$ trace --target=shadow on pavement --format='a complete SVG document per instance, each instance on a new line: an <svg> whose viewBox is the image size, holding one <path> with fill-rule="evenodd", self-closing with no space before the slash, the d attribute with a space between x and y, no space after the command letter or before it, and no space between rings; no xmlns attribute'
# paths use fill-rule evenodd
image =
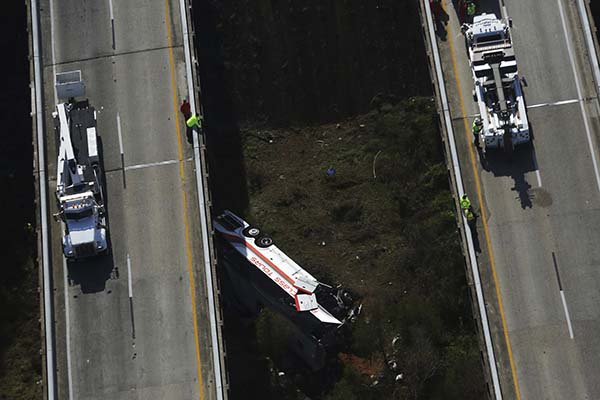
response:
<svg viewBox="0 0 600 400"><path fill-rule="evenodd" d="M504 176L511 177L515 185L510 189L515 192L522 208L532 208L532 204L533 194L529 192L532 187L525 178L525 173L536 171L535 154L535 149L532 143L531 145L524 145L516 148L510 156L501 151L488 151L484 160L480 153L480 160L481 164L484 169L493 173L495 177Z"/></svg>
<svg viewBox="0 0 600 400"><path fill-rule="evenodd" d="M442 6L440 0L430 0L430 6L433 18L435 28L435 32L438 37L443 41L447 41L447 33L446 26L449 21L449 15L446 11Z"/></svg>
<svg viewBox="0 0 600 400"><path fill-rule="evenodd" d="M113 268L115 276L118 277L118 272L114 267L114 263L112 257L112 253L109 252L107 255L91 258L76 262L72 261L67 261L68 276L69 282L74 285L80 285L81 291L85 294L97 293L105 290L107 281L113 276Z"/></svg>
<svg viewBox="0 0 600 400"><path fill-rule="evenodd" d="M106 287L106 281L112 277L118 278L118 269L115 268L112 251L112 247L110 231L110 216L107 212L106 218L108 249L106 254L77 261L67 261L68 278L70 285L80 285L82 293L86 294L104 291ZM103 185L103 196L105 209L109 210L109 205L108 185L105 173L103 169L101 178ZM98 136L98 143L101 165L104 165L104 150L102 138Z"/></svg>
<svg viewBox="0 0 600 400"><path fill-rule="evenodd" d="M481 247L477 229L477 221L479 217L477 213L474 213L474 218L473 220L469 222L469 228L470 226L472 240L475 252L477 253L481 253Z"/></svg>

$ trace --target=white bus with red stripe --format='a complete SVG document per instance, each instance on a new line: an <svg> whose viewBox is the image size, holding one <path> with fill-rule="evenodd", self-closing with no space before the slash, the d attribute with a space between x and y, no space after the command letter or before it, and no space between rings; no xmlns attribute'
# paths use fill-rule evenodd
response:
<svg viewBox="0 0 600 400"><path fill-rule="evenodd" d="M344 324L318 302L317 292L323 284L302 268L275 245L270 237L264 234L257 228L250 225L241 218L229 211L225 211L214 222L215 228L228 243L254 267L278 286L284 292L292 298L298 313L310 313L323 323L338 325Z"/></svg>

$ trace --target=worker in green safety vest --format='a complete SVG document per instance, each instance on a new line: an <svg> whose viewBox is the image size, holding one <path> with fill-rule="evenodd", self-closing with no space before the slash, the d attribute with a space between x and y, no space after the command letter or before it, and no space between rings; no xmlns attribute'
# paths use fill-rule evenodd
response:
<svg viewBox="0 0 600 400"><path fill-rule="evenodd" d="M462 210L467 210L471 207L471 203L467 195L465 194L464 193L460 200L460 206Z"/></svg>
<svg viewBox="0 0 600 400"><path fill-rule="evenodd" d="M474 139L474 143L478 148L479 144L480 134L483 128L483 124L480 118L478 116L474 121L472 125L472 132Z"/></svg>
<svg viewBox="0 0 600 400"><path fill-rule="evenodd" d="M472 1L468 1L467 6L467 14L469 17L473 17L476 11L476 7L474 2Z"/></svg>
<svg viewBox="0 0 600 400"><path fill-rule="evenodd" d="M464 213L468 223L470 223L474 222L475 218L475 214L473 212L471 208L467 208L469 209L464 210Z"/></svg>
<svg viewBox="0 0 600 400"><path fill-rule="evenodd" d="M186 124L188 128L192 128L195 126L200 129L202 128L202 120L203 120L202 116L195 113L194 113L187 119Z"/></svg>

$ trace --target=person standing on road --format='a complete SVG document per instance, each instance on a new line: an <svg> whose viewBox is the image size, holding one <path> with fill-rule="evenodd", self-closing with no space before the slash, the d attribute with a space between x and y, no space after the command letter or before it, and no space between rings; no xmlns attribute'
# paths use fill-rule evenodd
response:
<svg viewBox="0 0 600 400"><path fill-rule="evenodd" d="M470 209L471 205L471 203L467 195L465 194L464 193L460 200L460 206L463 211L468 210Z"/></svg>
<svg viewBox="0 0 600 400"><path fill-rule="evenodd" d="M480 118L476 117L472 125L472 131L474 143L476 147L479 147L480 141L479 143L480 137L480 135L483 128L483 124Z"/></svg>
<svg viewBox="0 0 600 400"><path fill-rule="evenodd" d="M187 139L189 144L193 144L193 131L195 127L197 129L199 134L202 132L202 125L203 117L195 113L191 114L191 112L189 118L187 118L186 123L187 127L186 132Z"/></svg>
<svg viewBox="0 0 600 400"><path fill-rule="evenodd" d="M475 215L472 209L472 207L467 208L464 213L467 220L467 222L472 229L475 221Z"/></svg>
<svg viewBox="0 0 600 400"><path fill-rule="evenodd" d="M180 110L186 120L191 117L191 106L187 99L184 99L180 107Z"/></svg>
<svg viewBox="0 0 600 400"><path fill-rule="evenodd" d="M200 131L202 128L202 122L203 118L202 116L195 113L194 113L186 120L186 124L188 128L192 129L196 126Z"/></svg>
<svg viewBox="0 0 600 400"><path fill-rule="evenodd" d="M476 6L473 0L467 0L466 11L467 11L467 15L472 18L475 14L476 10Z"/></svg>
<svg viewBox="0 0 600 400"><path fill-rule="evenodd" d="M184 117L186 121L187 130L186 131L186 136L189 143L193 145L193 130L195 126L201 133L202 127L202 123L203 119L202 115L199 115L191 112L191 106L187 99L184 99L180 107L180 110Z"/></svg>
<svg viewBox="0 0 600 400"><path fill-rule="evenodd" d="M458 5L457 12L460 24L462 25L466 20L466 9L467 5L465 4L466 0L458 0Z"/></svg>

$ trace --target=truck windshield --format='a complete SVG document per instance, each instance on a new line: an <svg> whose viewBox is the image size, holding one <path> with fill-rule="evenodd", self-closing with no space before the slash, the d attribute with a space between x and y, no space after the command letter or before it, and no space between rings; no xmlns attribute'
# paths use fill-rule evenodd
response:
<svg viewBox="0 0 600 400"><path fill-rule="evenodd" d="M65 212L65 218L67 219L74 220L78 220L89 217L93 215L93 209L94 208L91 207L76 211L69 211Z"/></svg>
<svg viewBox="0 0 600 400"><path fill-rule="evenodd" d="M503 40L503 39L502 35L498 34L493 34L491 35L484 35L477 37L477 43L479 44L495 42L499 42Z"/></svg>

